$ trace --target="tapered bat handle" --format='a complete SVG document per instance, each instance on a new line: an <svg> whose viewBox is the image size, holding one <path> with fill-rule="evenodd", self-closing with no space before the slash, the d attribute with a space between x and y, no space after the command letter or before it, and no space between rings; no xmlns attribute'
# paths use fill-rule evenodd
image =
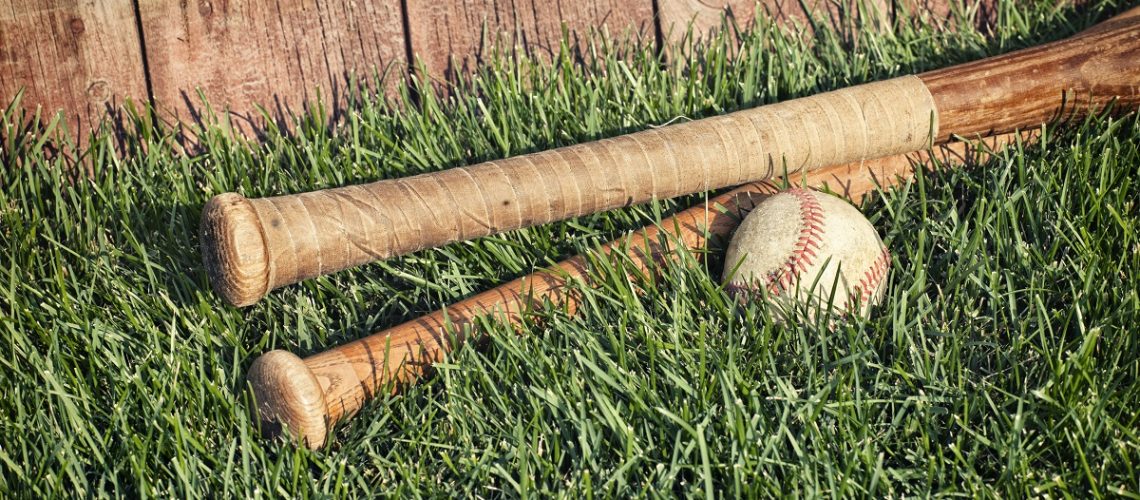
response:
<svg viewBox="0 0 1140 500"><path fill-rule="evenodd" d="M479 316L493 314L517 324L530 304L549 303L573 313L579 303L566 287L568 280L580 280L588 286L591 282L585 259L579 256L474 296L439 311L370 336L303 359L286 351L271 351L254 361L247 376L253 390L263 434L276 435L283 426L313 449L323 446L330 426L354 413L379 391L392 390L425 374L433 363L464 341L461 332L472 327ZM602 247L604 252L627 251L632 266L643 271L676 256L675 247L703 248L709 237L728 237L739 222L739 212L749 208L765 194L777 191L773 184L758 183L738 188ZM943 166L984 160L990 147L998 150L1015 138L1011 135L987 138L984 149L974 149L959 141L929 151L816 170L804 180L807 185L827 188L856 202L875 187L888 187L912 175L914 165L927 164L933 154ZM449 331L461 333L453 337L444 333Z"/></svg>
<svg viewBox="0 0 1140 500"><path fill-rule="evenodd" d="M1134 10L1070 39L937 71L878 82L609 139L406 178L270 198L248 199L233 193L218 195L207 204L202 215L202 252L214 288L233 305L250 305L275 288L346 268L431 247L642 202L766 179L778 174L910 152L958 135L970 137L1034 127L1051 119L1084 113L1117 99L1122 106L1135 107L1140 101L1140 22Z"/></svg>

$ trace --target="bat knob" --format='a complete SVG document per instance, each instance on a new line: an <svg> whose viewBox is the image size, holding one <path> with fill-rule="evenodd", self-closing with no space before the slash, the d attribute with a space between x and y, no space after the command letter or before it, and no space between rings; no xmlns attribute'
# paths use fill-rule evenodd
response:
<svg viewBox="0 0 1140 500"><path fill-rule="evenodd" d="M214 197L204 206L200 226L200 241L204 264L215 291L233 305L240 307L252 305L269 291L269 256L260 221L254 208L248 199L236 193L225 193Z"/></svg>
<svg viewBox="0 0 1140 500"><path fill-rule="evenodd" d="M316 377L301 358L287 351L275 350L264 354L254 361L247 375L247 379L252 389L262 433L268 436L276 436L285 430L314 450L324 445L328 428L324 393Z"/></svg>

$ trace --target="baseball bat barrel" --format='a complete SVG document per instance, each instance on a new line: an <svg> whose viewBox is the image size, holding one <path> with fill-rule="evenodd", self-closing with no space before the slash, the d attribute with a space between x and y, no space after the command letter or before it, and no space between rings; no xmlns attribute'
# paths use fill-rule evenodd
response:
<svg viewBox="0 0 1140 500"><path fill-rule="evenodd" d="M492 315L517 325L530 305L548 302L573 314L579 302L566 285L574 279L589 287L593 282L584 256L575 256L551 267L510 282L404 324L303 359L287 351L271 351L254 360L247 377L252 388L263 433L273 436L284 429L314 449L324 446L330 426L354 413L370 398L382 391L394 390L428 373L430 365L461 344L479 316ZM778 190L773 183L763 182L745 185L601 247L605 254L625 251L633 267L643 272L676 256L677 248L703 248L709 238L729 236L740 220L741 211L749 209L764 196ZM877 187L889 187L912 175L914 166L928 164L933 154L943 165L973 163L1016 139L1015 134L986 138L983 149L957 141L926 151L827 168L806 174L805 185L826 188L855 202Z"/></svg>
<svg viewBox="0 0 1140 500"><path fill-rule="evenodd" d="M405 178L276 197L249 199L235 193L218 194L203 208L201 238L204 263L215 290L234 306L250 305L275 288L358 265L432 247L643 202L768 179L776 175L916 151L956 136L975 137L1034 127L1048 120L1098 109L1114 99L1132 108L1140 101L1140 21L1133 11L1070 39L941 70L856 86L780 103L588 143Z"/></svg>
<svg viewBox="0 0 1140 500"><path fill-rule="evenodd" d="M935 142L945 142L953 136L974 137L1010 132L1044 123L1079 117L1113 103L1126 109L1140 107L1140 7L1136 7L1065 40L1037 46L999 56L923 73L918 76L932 95L939 118Z"/></svg>

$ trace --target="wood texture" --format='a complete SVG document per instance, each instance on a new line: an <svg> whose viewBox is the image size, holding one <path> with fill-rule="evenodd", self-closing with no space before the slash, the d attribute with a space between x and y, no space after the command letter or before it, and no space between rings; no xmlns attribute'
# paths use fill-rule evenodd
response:
<svg viewBox="0 0 1140 500"><path fill-rule="evenodd" d="M846 0L838 2L833 0L731 0L659 0L661 32L669 42L676 42L683 39L690 27L695 35L703 36L720 27L723 18L730 19L743 29L751 26L758 11L783 24L806 26L809 11L836 27L842 27L844 20L852 20L858 12L855 7L859 0ZM886 18L891 12L891 0L873 0L867 4L878 9L878 13Z"/></svg>
<svg viewBox="0 0 1140 500"><path fill-rule="evenodd" d="M1132 109L1140 105L1140 6L1069 39L1026 49L1000 56L929 72L919 75L935 98L940 124L939 140L947 140L953 135L972 137L1006 132L1054 120L1080 117L1114 102L1122 109Z"/></svg>
<svg viewBox="0 0 1140 500"><path fill-rule="evenodd" d="M459 0L437 1L409 0L408 5L409 37L413 53L422 61L432 79L443 79L466 73L486 57L496 42L508 48L517 47L533 55L548 57L558 52L564 25L572 40L585 40L591 28L606 29L612 36L645 36L652 43L654 32L652 0Z"/></svg>
<svg viewBox="0 0 1140 500"><path fill-rule="evenodd" d="M21 0L0 0L0 101L0 107L7 106L20 89L24 88L23 107L32 112L37 108L48 114L62 110L72 132L83 132L96 126L103 118L106 111L121 105L127 97L145 104L148 98L134 13L130 2L59 0L36 2Z"/></svg>
<svg viewBox="0 0 1140 500"><path fill-rule="evenodd" d="M929 145L929 131L938 129L931 97L919 79L911 76L867 84L709 118L567 147L411 177L237 203L235 193L218 195L229 202L209 203L203 213L201 240L205 266L217 291L235 305L249 305L260 299L265 291L361 264L423 249L638 203L770 178L775 175L918 150Z"/></svg>
<svg viewBox="0 0 1140 500"><path fill-rule="evenodd" d="M229 108L236 112L241 126L257 127L256 103L265 107L276 121L303 110L303 103L315 100L318 88L323 102L335 112L345 107L352 74L369 81L372 75L390 70L398 81L406 70L406 52L400 0L381 0L362 2L318 2L314 0L279 2L268 0L196 0L190 1L140 0L140 12L156 107L179 120L197 120L202 106L195 89L200 88L216 111Z"/></svg>
<svg viewBox="0 0 1140 500"><path fill-rule="evenodd" d="M302 360L285 351L272 351L256 359L248 372L264 433L274 435L284 428L312 449L323 447L330 426L356 413L366 401L382 391L395 390L429 373L432 364L467 340L464 335L472 332L479 317L491 315L512 324L519 324L530 305L548 302L573 314L580 303L567 287L571 281L593 286L586 258L577 255L558 264L464 300L442 310ZM652 267L677 257L677 248L697 249L707 247L710 238L727 238L739 223L742 211L749 209L764 196L778 191L774 183L750 183L601 247L604 254L626 251L632 267L652 277ZM991 151L1000 149L1019 137L1008 135L986 139L979 147L957 142L926 151L821 169L802 177L803 185L826 189L857 202L878 187L888 188L911 177L916 165L931 166L931 155L938 158L942 167L983 162Z"/></svg>
<svg viewBox="0 0 1140 500"><path fill-rule="evenodd" d="M581 41L593 27L606 29L612 36L637 35L653 40L656 29L653 0L553 0L486 0L408 1L405 20L399 0L321 3L310 0L284 3L265 0L202 0L175 2L139 0L140 20L136 20L130 2L59 0L38 3L25 0L0 0L0 96L12 98L20 87L26 87L25 107L67 111L68 121L76 131L84 131L128 97L149 102L147 64L154 102L167 118L194 121L203 110L196 91L201 88L216 110L231 109L240 128L257 130L255 104L263 105L279 123L317 97L317 88L334 115L343 108L352 73L370 79L374 71L389 71L389 86L405 77L408 46L422 58L432 78L443 78L458 71L466 72L485 57L495 40L536 55L555 54L564 26L572 37ZM749 0L659 0L662 31L680 36L690 18L699 33L718 25L725 9L745 25L750 23L756 4ZM800 0L761 0L760 7L786 21L804 21ZM948 11L946 0L906 0L936 18ZM829 0L810 0L804 5L819 6L838 24L839 3Z"/></svg>
<svg viewBox="0 0 1140 500"><path fill-rule="evenodd" d="M825 22L838 29L839 33L848 33L847 25L862 16L888 26L886 22L905 12L909 15L923 17L938 26L945 26L951 17L951 5L958 2L960 7L965 7L965 3L949 0L862 0L863 4L872 10L862 12L856 7L860 0L658 0L662 32L669 41L675 42L684 37L691 23L693 34L702 35L720 27L722 18L729 18L742 28L749 27L755 20L755 14L759 11L784 24L806 26L809 12L813 13L819 21ZM976 9L975 24L982 29L997 18L994 6L998 0L970 0L969 7Z"/></svg>

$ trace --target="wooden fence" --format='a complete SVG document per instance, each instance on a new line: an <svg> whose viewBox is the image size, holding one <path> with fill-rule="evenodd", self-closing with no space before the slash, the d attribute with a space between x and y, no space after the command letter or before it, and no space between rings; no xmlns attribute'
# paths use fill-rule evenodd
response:
<svg viewBox="0 0 1140 500"><path fill-rule="evenodd" d="M573 36L582 36L592 28L603 28L615 36L639 36L651 43L666 44L691 22L699 33L718 23L725 12L746 26L757 6L753 0L336 0L0 0L0 98L5 106L22 90L21 106L26 110L63 111L71 131L85 131L127 100L153 104L165 119L184 120L197 118L200 91L214 107L248 116L258 103L278 117L297 112L321 88L322 98L336 106L344 97L350 76L387 72L392 83L408 76L411 58L419 58L432 78L449 78L474 66L495 37L538 55L556 53L564 27ZM760 0L760 7L784 18L803 18L800 0ZM931 11L935 15L946 15L946 1L909 0ZM891 0L876 0L886 12L892 9ZM835 7L836 0L816 0L820 5Z"/></svg>

